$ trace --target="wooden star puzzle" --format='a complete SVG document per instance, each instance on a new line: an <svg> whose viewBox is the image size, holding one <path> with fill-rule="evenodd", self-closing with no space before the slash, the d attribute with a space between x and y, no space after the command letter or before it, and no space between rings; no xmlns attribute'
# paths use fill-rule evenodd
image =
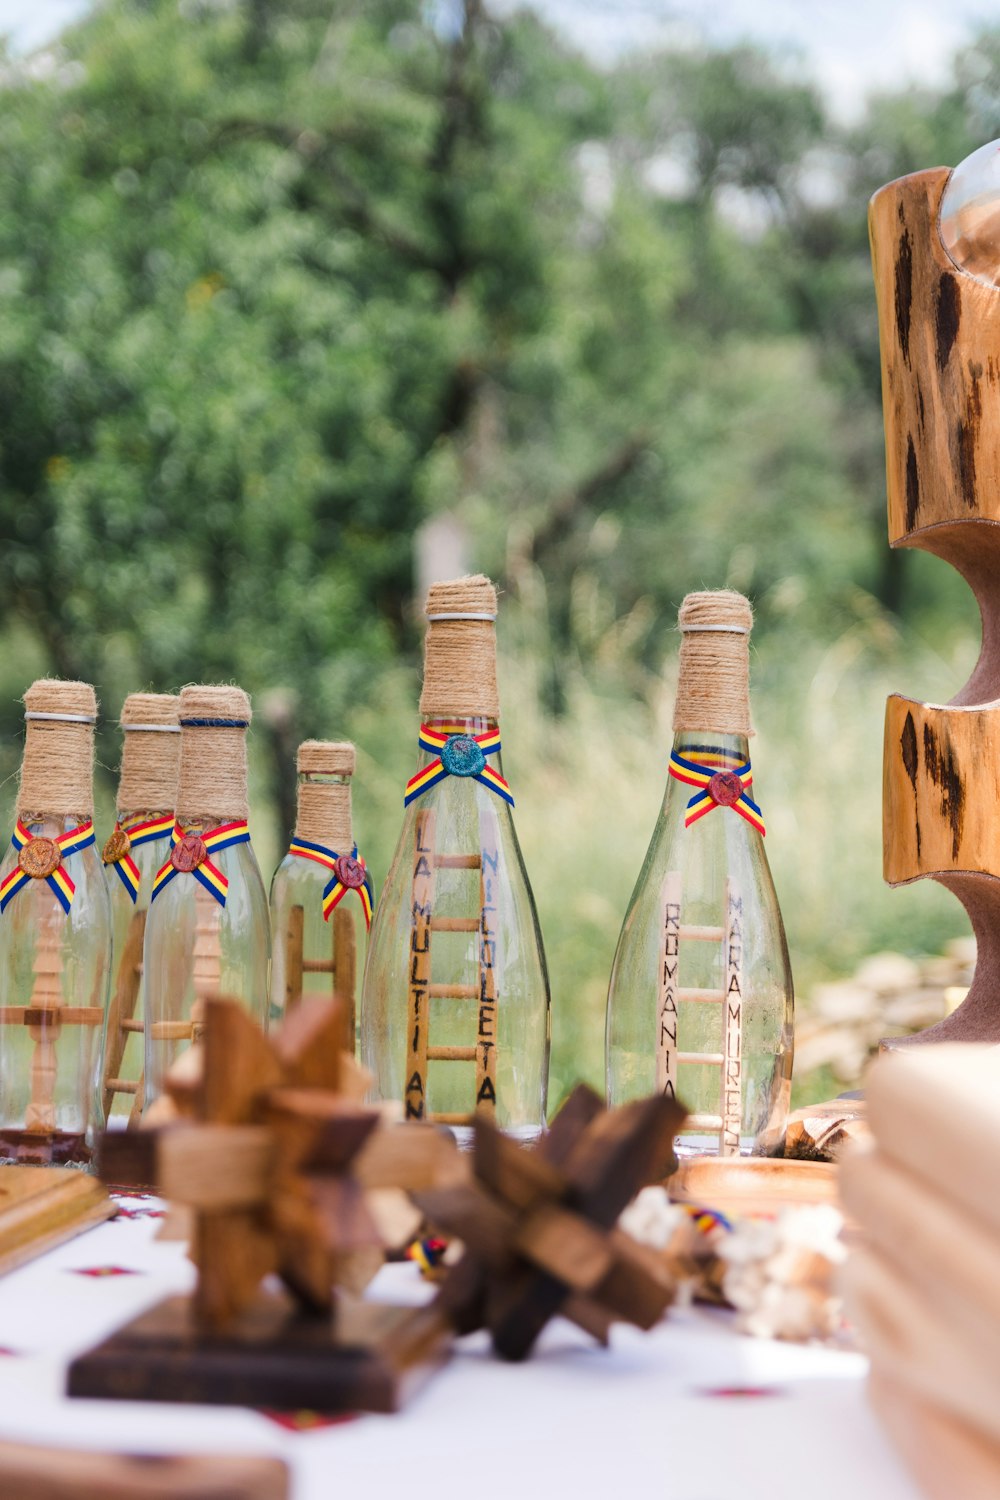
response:
<svg viewBox="0 0 1000 1500"><path fill-rule="evenodd" d="M547 1322L559 1312L604 1343L613 1320L624 1320L649 1329L661 1316L674 1294L674 1283L661 1257L615 1227L619 1215L641 1186L662 1178L674 1165L672 1141L686 1114L673 1099L658 1095L609 1112L595 1093L581 1085L571 1096L545 1135L530 1151L503 1136L489 1120L477 1115L474 1124L474 1181L412 1195L434 1227L463 1241L466 1253L446 1277L435 1303L461 1334L488 1327L496 1352L511 1361L526 1357Z"/></svg>
<svg viewBox="0 0 1000 1500"><path fill-rule="evenodd" d="M204 1038L169 1084L178 1119L151 1130L106 1132L100 1150L100 1175L115 1185L154 1185L162 1196L192 1215L191 1256L199 1272L193 1297L170 1299L76 1361L70 1371L69 1394L159 1400L191 1400L319 1410L395 1409L403 1378L439 1361L448 1346L445 1325L435 1313L334 1298L343 1261L382 1244L366 1200L366 1186L436 1180L442 1147L441 1132L413 1127L379 1127L380 1116L340 1090L354 1065L345 1052L345 1008L338 1002L302 1002L271 1037L265 1037L237 1003L214 998L206 1001ZM283 1295L260 1289L269 1274L281 1279ZM362 1181L356 1167L366 1153L370 1160ZM387 1143L373 1153L365 1151L377 1139Z"/></svg>

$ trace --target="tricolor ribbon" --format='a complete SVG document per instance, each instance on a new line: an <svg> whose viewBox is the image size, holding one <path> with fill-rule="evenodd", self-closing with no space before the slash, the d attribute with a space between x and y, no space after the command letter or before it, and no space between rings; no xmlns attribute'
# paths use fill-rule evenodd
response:
<svg viewBox="0 0 1000 1500"><path fill-rule="evenodd" d="M323 890L322 905L324 920L328 921L333 911L349 890L356 890L361 901L367 929L370 929L374 902L373 885L364 860L359 859L356 844L350 856L340 856L333 850L318 843L299 838L293 838L288 853L301 858L309 859L332 871L332 877Z"/></svg>
<svg viewBox="0 0 1000 1500"><path fill-rule="evenodd" d="M734 756L721 752L699 751L700 759L695 762L672 751L668 768L670 776L700 789L688 801L685 822L686 828L718 807L730 807L762 834L766 833L760 809L748 794L753 780L750 759L740 764Z"/></svg>
<svg viewBox="0 0 1000 1500"><path fill-rule="evenodd" d="M418 742L421 749L435 756L434 760L407 781L403 805L407 805L448 776L473 777L513 807L514 799L506 779L486 763L486 757L501 751L500 729L494 729L478 735L470 735L459 725L445 725L433 728L422 724L420 728Z"/></svg>
<svg viewBox="0 0 1000 1500"><path fill-rule="evenodd" d="M57 846L60 858L55 868L43 877L65 912L69 913L75 894L75 885L63 866L66 858L95 843L95 837L92 820L88 821L48 842ZM34 877L18 864L0 884L0 913L4 912L11 899ZM39 836L33 835L19 819L10 842L18 854Z"/></svg>
<svg viewBox="0 0 1000 1500"><path fill-rule="evenodd" d="M134 819L115 822L114 834L124 833L128 840L129 850L114 858L104 860L105 865L111 867L121 881L133 904L136 903L141 883L141 872L128 851L151 842L171 836L175 823L173 813L150 820Z"/></svg>
<svg viewBox="0 0 1000 1500"><path fill-rule="evenodd" d="M191 873L214 897L225 908L229 881L208 856L250 840L248 824L242 819L204 833L197 829L185 829L175 821L171 836L171 856L155 875L151 893L151 901L155 901L164 888L180 873ZM185 870L175 862L176 850L186 840L196 840L203 846L204 855L192 868Z"/></svg>

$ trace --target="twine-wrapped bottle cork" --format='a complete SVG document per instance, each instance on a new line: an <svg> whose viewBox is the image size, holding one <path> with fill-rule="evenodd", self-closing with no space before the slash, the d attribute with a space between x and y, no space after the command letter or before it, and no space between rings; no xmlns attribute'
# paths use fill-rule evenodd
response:
<svg viewBox="0 0 1000 1500"><path fill-rule="evenodd" d="M233 819L245 819L248 815L246 732L251 721L250 697L239 687L227 685L189 685L182 689L179 702L181 739L176 811L178 820L183 826L195 825L204 826Z"/></svg>
<svg viewBox="0 0 1000 1500"><path fill-rule="evenodd" d="M495 623L497 612L496 587L482 574L431 585L424 608L428 622L424 651L424 676L419 708L425 718L481 716L496 719L500 713L497 682Z"/></svg>
<svg viewBox="0 0 1000 1500"><path fill-rule="evenodd" d="M692 592L685 597L679 610L678 627L682 633L678 683L673 722L674 731L695 731L752 736L749 689L749 639L753 621L752 607L746 597L732 590Z"/></svg>
<svg viewBox="0 0 1000 1500"><path fill-rule="evenodd" d="M123 731L123 748L117 802L118 811L124 815L173 811L176 803L181 740L181 730L178 722L180 698L176 695L138 692L126 697L121 711L120 724Z"/></svg>
<svg viewBox="0 0 1000 1500"><path fill-rule="evenodd" d="M82 821L93 816L94 733L98 704L93 686L80 682L41 679L34 682L24 695L26 731L17 802L17 814L24 824L38 821L44 816L73 816Z"/></svg>
<svg viewBox="0 0 1000 1500"><path fill-rule="evenodd" d="M347 742L309 740L300 744L297 755L297 771L300 778L297 793L296 837L327 845L343 853L349 853L353 845L351 796L350 778L355 771L356 755L354 744ZM322 779L328 777L343 778L334 781Z"/></svg>

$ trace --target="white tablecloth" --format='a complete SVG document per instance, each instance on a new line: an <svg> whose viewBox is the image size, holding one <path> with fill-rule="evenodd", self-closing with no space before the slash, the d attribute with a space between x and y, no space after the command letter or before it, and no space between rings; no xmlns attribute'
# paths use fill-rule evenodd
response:
<svg viewBox="0 0 1000 1500"><path fill-rule="evenodd" d="M125 1216L94 1229L0 1281L0 1438L138 1452L236 1452L280 1455L293 1470L293 1500L594 1500L622 1500L633 1495L678 1500L918 1500L918 1495L869 1413L864 1396L865 1362L859 1355L752 1340L733 1333L726 1313L675 1312L650 1335L617 1325L609 1350L599 1349L563 1319L552 1322L528 1363L510 1367L492 1358L482 1334L463 1340L450 1364L427 1384L399 1416L368 1416L292 1431L259 1412L236 1408L69 1400L64 1394L66 1362L166 1295L190 1289L194 1274L180 1243L156 1240L158 1204L129 1199ZM433 1294L413 1265L385 1267L371 1293L388 1300L417 1301Z"/></svg>

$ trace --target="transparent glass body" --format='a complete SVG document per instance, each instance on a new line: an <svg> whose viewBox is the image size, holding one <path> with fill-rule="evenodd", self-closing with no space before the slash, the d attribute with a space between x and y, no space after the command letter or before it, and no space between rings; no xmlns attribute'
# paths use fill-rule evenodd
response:
<svg viewBox="0 0 1000 1500"><path fill-rule="evenodd" d="M267 899L259 867L250 842L212 852L211 860L229 882L225 908L191 874L179 873L151 903L146 924L144 948L146 1106L162 1092L166 1072L197 1031L204 994L217 994L239 1001L262 1027L268 1025L271 941Z"/></svg>
<svg viewBox="0 0 1000 1500"><path fill-rule="evenodd" d="M301 993L329 998L337 986L350 984L350 996L356 1003L359 978L363 971L367 947L367 931L359 896L350 890L334 910L329 921L324 920L322 906L323 894L332 872L317 862L287 853L276 869L271 883L270 908L273 945L271 980L271 1019L283 1014L287 1001L289 935L293 908L302 907L303 938L302 953L306 961L330 963L332 972L311 972L302 975ZM299 785L318 782L346 785L350 777L300 772ZM353 930L353 958L350 943L339 950L338 939L347 925ZM335 849L336 854L351 854L351 848Z"/></svg>
<svg viewBox="0 0 1000 1500"><path fill-rule="evenodd" d="M939 221L941 239L952 260L966 273L991 286L1000 285L1000 141L995 140L979 148L960 163L950 175L941 202Z"/></svg>
<svg viewBox="0 0 1000 1500"><path fill-rule="evenodd" d="M96 1132L103 1124L98 1092L111 963L111 911L99 849L96 843L68 857L64 868L76 887L70 913L65 913L44 878L31 880L15 895L0 919L0 1141L0 1157L33 1164L89 1163ZM30 1025L12 1019L9 1012L50 1010L61 1007L78 1009L80 1019ZM55 838L79 825L80 818L69 815L26 824L32 835ZM0 881L17 865L17 852L11 847L0 865Z"/></svg>
<svg viewBox="0 0 1000 1500"><path fill-rule="evenodd" d="M363 983L360 1028L361 1060L375 1078L375 1098L403 1102L409 1085L411 976L414 959L424 965L432 988L474 989L470 996L429 996L429 1045L424 1116L444 1116L455 1125L472 1113L477 1100L481 1038L495 1025L495 1120L503 1130L528 1140L540 1134L545 1124L549 1046L549 985L538 920L509 805L469 775L445 777L406 808L401 834L374 916ZM433 884L428 910L433 922L458 923L475 918L475 931L441 927L420 935L414 928L414 871L421 858L427 860ZM475 735L497 728L495 719L427 719L428 725ZM463 868L434 865L434 858L478 855L482 865ZM419 819L430 813L434 827L425 854L417 849ZM477 1059L432 1057L438 1048L476 1050ZM495 992L496 1004L482 1004L484 984ZM499 755L490 755L487 763L502 774ZM421 750L420 769L435 758ZM490 968L484 982L483 962Z"/></svg>
<svg viewBox="0 0 1000 1500"><path fill-rule="evenodd" d="M111 866L104 867L111 908L113 954L110 1002L119 997L119 1014L142 1022L145 1016L145 991L143 967L143 940L154 876L170 854L171 843L168 835L130 849L130 856L140 871L141 883L134 906L122 882ZM104 1044L105 1076L111 1061L113 1070L110 1076L138 1080L144 1070L144 1038L142 1033L130 1032L118 1060L111 1051L120 1045L118 1036L106 1035ZM117 1094L108 1099L102 1087L102 1107L108 1118L126 1119L131 1112L133 1100L131 1095ZM133 814L119 810L117 817L120 824L126 826ZM141 814L144 820L167 815L166 809ZM109 1003L109 1023L114 1006ZM134 992L134 1005L128 1002Z"/></svg>
<svg viewBox="0 0 1000 1500"><path fill-rule="evenodd" d="M741 1042L738 1072L729 1075L739 1086L739 1151L770 1155L779 1148L788 1109L793 1052L793 985L784 929L761 834L729 807L719 807L685 828L686 807L696 788L668 776L661 812L624 920L610 979L606 1028L606 1076L609 1103L616 1105L651 1093L664 1084L658 1068L666 970L672 970L677 991L675 1060L676 1094L691 1114L720 1117L724 1111L727 1012L721 998L736 968L740 997ZM673 749L693 762L709 754L722 755L727 765L737 766L749 759L745 736L678 733ZM680 1145L709 1153L720 1149L720 1130L700 1125L682 1134ZM726 948L728 895L740 902L734 930L737 941ZM682 1061L684 1054L708 1055L712 1062ZM667 900L679 905L678 921L667 914ZM684 998L684 990L702 992L702 998Z"/></svg>

